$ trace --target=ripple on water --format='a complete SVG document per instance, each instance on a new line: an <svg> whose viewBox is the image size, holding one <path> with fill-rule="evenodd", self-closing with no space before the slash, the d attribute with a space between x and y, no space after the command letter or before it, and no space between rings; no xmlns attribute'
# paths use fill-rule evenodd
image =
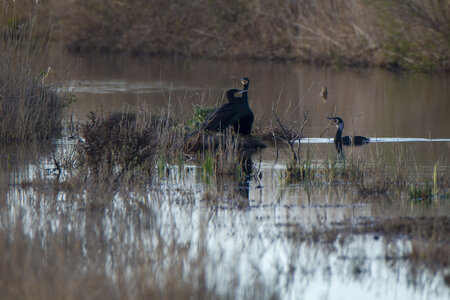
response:
<svg viewBox="0 0 450 300"><path fill-rule="evenodd" d="M177 91L196 90L200 88L190 87L192 86L178 85L174 86L172 83L160 81L140 82L132 82L124 80L109 80L105 81L70 81L66 83L66 88L68 88L70 92L75 93L102 94L127 93L138 94L155 94L170 91Z"/></svg>

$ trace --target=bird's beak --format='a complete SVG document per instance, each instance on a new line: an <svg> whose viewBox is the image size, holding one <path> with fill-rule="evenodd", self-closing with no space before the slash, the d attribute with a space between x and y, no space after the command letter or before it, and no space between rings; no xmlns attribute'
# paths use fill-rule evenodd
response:
<svg viewBox="0 0 450 300"><path fill-rule="evenodd" d="M243 85L247 84L247 81L243 79L241 79L241 82Z"/></svg>
<svg viewBox="0 0 450 300"><path fill-rule="evenodd" d="M335 120L334 119L333 117L327 117L327 119L331 120Z"/></svg>

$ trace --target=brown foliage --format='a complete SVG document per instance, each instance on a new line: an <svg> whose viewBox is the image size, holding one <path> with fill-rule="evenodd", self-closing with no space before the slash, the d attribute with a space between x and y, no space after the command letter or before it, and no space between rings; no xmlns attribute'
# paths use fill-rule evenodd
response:
<svg viewBox="0 0 450 300"><path fill-rule="evenodd" d="M398 65L406 67L428 67L448 68L448 5L439 0L415 1L373 1L355 0L347 1L325 0L312 1L258 0L244 1L240 0L226 1L205 0L185 1L148 1L138 0L118 1L106 4L101 0L77 1L68 8L71 13L64 21L63 35L67 45L72 49L78 51L95 50L136 54L180 54L188 56L227 58L288 59L354 65Z"/></svg>
<svg viewBox="0 0 450 300"><path fill-rule="evenodd" d="M102 171L107 176L112 175L117 178L124 174L124 172L137 168L146 172L150 176L153 170L156 153L156 137L155 130L150 121L142 120L133 115L118 113L106 115L91 113L88 122L81 130L81 139L79 143L79 160L82 165L88 166L95 175L99 175Z"/></svg>

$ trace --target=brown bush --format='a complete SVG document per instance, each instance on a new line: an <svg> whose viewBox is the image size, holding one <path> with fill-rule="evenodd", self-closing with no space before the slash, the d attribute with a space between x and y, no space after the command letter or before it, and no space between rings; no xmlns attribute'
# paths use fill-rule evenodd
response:
<svg viewBox="0 0 450 300"><path fill-rule="evenodd" d="M138 118L134 115L118 113L112 114L102 114L90 113L88 122L81 128L81 138L78 147L78 159L81 165L85 165L97 176L102 175L116 179L120 177L127 171L133 171L140 170L151 176L153 170L157 147L155 130L150 121Z"/></svg>

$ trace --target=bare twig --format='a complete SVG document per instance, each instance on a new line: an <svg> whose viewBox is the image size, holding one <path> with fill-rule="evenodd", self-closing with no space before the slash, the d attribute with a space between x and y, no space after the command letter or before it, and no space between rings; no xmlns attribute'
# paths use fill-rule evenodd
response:
<svg viewBox="0 0 450 300"><path fill-rule="evenodd" d="M332 122L332 121L331 119L328 123L327 127L325 128L319 136L320 137L322 137L324 134L329 128ZM336 105L333 113L333 116L337 115L336 114Z"/></svg>
<svg viewBox="0 0 450 300"><path fill-rule="evenodd" d="M290 149L293 155L293 157L294 161L298 162L299 161L300 153L300 141L303 136L303 130L307 122L307 117L309 113L309 109L304 115L304 118L298 134L293 137L289 137L289 131L286 130L280 119L276 113L275 112L273 106L272 108L272 112L282 131L284 136L284 138ZM299 144L297 148L297 151L295 151L294 146L294 144L297 139Z"/></svg>

